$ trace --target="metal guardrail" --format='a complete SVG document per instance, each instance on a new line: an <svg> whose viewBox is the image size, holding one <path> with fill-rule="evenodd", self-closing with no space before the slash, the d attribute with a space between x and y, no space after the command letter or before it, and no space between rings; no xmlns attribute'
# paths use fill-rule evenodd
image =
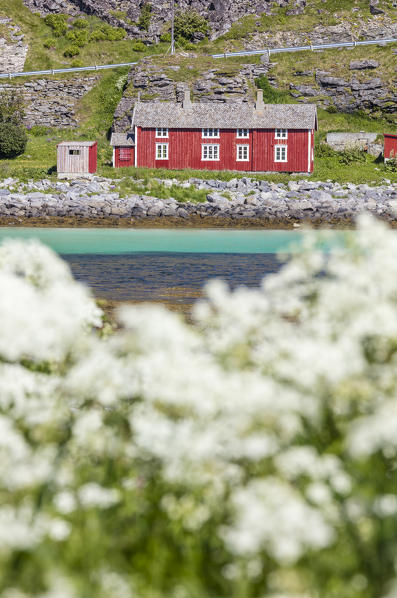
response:
<svg viewBox="0 0 397 598"><path fill-rule="evenodd" d="M114 68L124 67L129 66L133 66L138 64L138 62L133 62L131 63L112 64L106 65L99 65L84 67L80 67L60 69L54 69L38 71L24 72L8 73L4 73L0 74L0 79L11 79L17 77L21 77L39 75L53 75L57 74L78 72L91 71L97 71Z"/></svg>
<svg viewBox="0 0 397 598"><path fill-rule="evenodd" d="M267 48L260 50L249 51L233 52L212 55L212 58L223 58L243 56L263 55L266 54L271 55L271 54L292 52L305 51L309 50L310 51L337 48L384 44L393 43L397 43L397 38L386 38L388 39L367 40L361 41L345 42L330 44L325 44L317 45L313 44L305 46L298 46L279 48Z"/></svg>

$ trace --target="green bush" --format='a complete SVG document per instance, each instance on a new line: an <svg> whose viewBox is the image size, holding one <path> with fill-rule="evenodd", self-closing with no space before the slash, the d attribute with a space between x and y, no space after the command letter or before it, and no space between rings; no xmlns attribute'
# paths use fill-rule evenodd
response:
<svg viewBox="0 0 397 598"><path fill-rule="evenodd" d="M93 30L90 36L89 41L118 41L124 39L126 35L126 31L122 28L115 28L107 24L104 24L99 27Z"/></svg>
<svg viewBox="0 0 397 598"><path fill-rule="evenodd" d="M48 129L46 126L42 125L35 125L37 126L33 126L29 131L29 132L32 136L37 137L43 136L47 134Z"/></svg>
<svg viewBox="0 0 397 598"><path fill-rule="evenodd" d="M83 61L79 59L76 59L71 62L71 67L74 68L79 68L84 66L84 65Z"/></svg>
<svg viewBox="0 0 397 598"><path fill-rule="evenodd" d="M24 106L24 101L23 96L20 90L16 88L14 88L3 91L0 96L0 123L10 123L16 125L21 125L25 115Z"/></svg>
<svg viewBox="0 0 397 598"><path fill-rule="evenodd" d="M177 13L175 20L175 35L176 39L183 39L189 41L193 41L195 33L201 33L206 36L209 32L209 26L207 20L196 12L191 10Z"/></svg>
<svg viewBox="0 0 397 598"><path fill-rule="evenodd" d="M146 51L146 47L144 43L139 41L132 44L132 50L136 52L144 52Z"/></svg>
<svg viewBox="0 0 397 598"><path fill-rule="evenodd" d="M142 7L139 20L138 23L138 27L143 30L148 31L150 26L151 20L152 7L150 3L145 3Z"/></svg>
<svg viewBox="0 0 397 598"><path fill-rule="evenodd" d="M79 30L77 31L70 31L66 34L66 38L74 44L81 48L85 46L88 42L88 35L87 31L83 30Z"/></svg>
<svg viewBox="0 0 397 598"><path fill-rule="evenodd" d="M171 41L171 34L172 33L168 32L161 35L160 40L162 42L170 43Z"/></svg>
<svg viewBox="0 0 397 598"><path fill-rule="evenodd" d="M331 105L327 107L326 110L328 113L333 114L337 113L338 111L335 105Z"/></svg>
<svg viewBox="0 0 397 598"><path fill-rule="evenodd" d="M294 100L291 96L287 91L280 91L271 86L267 78L263 75L256 79L255 82L258 88L263 90L264 102L271 104L283 104L294 103Z"/></svg>
<svg viewBox="0 0 397 598"><path fill-rule="evenodd" d="M79 29L85 29L88 27L88 23L85 19L81 18L77 18L73 23L73 27Z"/></svg>
<svg viewBox="0 0 397 598"><path fill-rule="evenodd" d="M56 45L56 40L53 38L49 38L44 41L43 46L48 49L54 48Z"/></svg>
<svg viewBox="0 0 397 598"><path fill-rule="evenodd" d="M320 143L316 148L316 157L322 158L329 157L335 157L339 158L339 153L334 150L327 144L325 143Z"/></svg>
<svg viewBox="0 0 397 598"><path fill-rule="evenodd" d="M65 57L74 57L80 54L80 49L76 44L72 44L65 49L64 54Z"/></svg>
<svg viewBox="0 0 397 598"><path fill-rule="evenodd" d="M13 158L23 153L25 150L28 138L25 129L20 125L9 122L0 123L0 158Z"/></svg>
<svg viewBox="0 0 397 598"><path fill-rule="evenodd" d="M365 151L359 148L352 147L345 150L339 153L339 161L341 164L348 165L356 163L362 163L366 162L367 154Z"/></svg>
<svg viewBox="0 0 397 598"><path fill-rule="evenodd" d="M397 157L396 153L392 150L390 157L386 162L385 160L385 168L386 172L391 172L396 173L397 171Z"/></svg>
<svg viewBox="0 0 397 598"><path fill-rule="evenodd" d="M48 26L52 29L55 36L58 37L64 36L67 31L68 27L67 23L68 16L63 14L50 14L45 17L44 22Z"/></svg>

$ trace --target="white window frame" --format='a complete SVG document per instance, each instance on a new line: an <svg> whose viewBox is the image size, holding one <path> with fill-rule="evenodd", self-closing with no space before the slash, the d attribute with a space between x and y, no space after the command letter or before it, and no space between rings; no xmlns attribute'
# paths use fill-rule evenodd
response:
<svg viewBox="0 0 397 598"><path fill-rule="evenodd" d="M288 129L275 129L275 139L288 139Z"/></svg>
<svg viewBox="0 0 397 598"><path fill-rule="evenodd" d="M169 144L167 143L156 143L156 160L168 160L169 158ZM166 148L165 150L164 152L164 148Z"/></svg>
<svg viewBox="0 0 397 598"><path fill-rule="evenodd" d="M213 139L220 138L220 129L218 128L203 128L202 131L202 138L205 139Z"/></svg>
<svg viewBox="0 0 397 598"><path fill-rule="evenodd" d="M275 145L274 157L274 161L277 163L287 163L288 161L288 146L286 145ZM280 155L278 158L278 150L280 150ZM283 155L283 149L285 152L284 158Z"/></svg>
<svg viewBox="0 0 397 598"><path fill-rule="evenodd" d="M220 145L218 144L202 144L202 155L201 160L206 162L213 161L220 161ZM207 158L205 155L207 152ZM216 158L215 154L217 154ZM212 157L210 155L211 153ZM211 147L211 152L210 150ZM217 148L216 150L214 149Z"/></svg>
<svg viewBox="0 0 397 598"><path fill-rule="evenodd" d="M248 139L249 137L249 129L237 129L237 138L240 139Z"/></svg>
<svg viewBox="0 0 397 598"><path fill-rule="evenodd" d="M249 162L250 158L250 146L247 144L237 144L236 147L236 161L239 162ZM241 150L241 153L242 157L239 157L240 153ZM243 156L246 154L246 157Z"/></svg>
<svg viewBox="0 0 397 598"><path fill-rule="evenodd" d="M167 128L156 128L156 138L168 138L169 136L169 129Z"/></svg>

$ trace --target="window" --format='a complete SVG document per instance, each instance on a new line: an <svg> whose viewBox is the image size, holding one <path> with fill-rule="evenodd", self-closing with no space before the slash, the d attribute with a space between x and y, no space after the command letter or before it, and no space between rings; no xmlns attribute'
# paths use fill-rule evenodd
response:
<svg viewBox="0 0 397 598"><path fill-rule="evenodd" d="M249 138L249 129L237 129L237 138Z"/></svg>
<svg viewBox="0 0 397 598"><path fill-rule="evenodd" d="M168 128L156 128L156 137L159 138L168 138L169 134L169 132Z"/></svg>
<svg viewBox="0 0 397 598"><path fill-rule="evenodd" d="M249 161L249 145L237 145L237 161Z"/></svg>
<svg viewBox="0 0 397 598"><path fill-rule="evenodd" d="M287 146L283 145L276 145L275 148L275 162L287 162Z"/></svg>
<svg viewBox="0 0 397 598"><path fill-rule="evenodd" d="M288 137L288 130L286 129L276 129L275 132L275 138L278 139L287 139Z"/></svg>
<svg viewBox="0 0 397 598"><path fill-rule="evenodd" d="M81 152L79 151L81 150L75 149L70 149L69 151L69 155L74 156L79 156Z"/></svg>
<svg viewBox="0 0 397 598"><path fill-rule="evenodd" d="M202 131L202 137L205 138L219 138L220 136L220 131L219 129L209 128L203 128Z"/></svg>
<svg viewBox="0 0 397 598"><path fill-rule="evenodd" d="M209 145L202 145L202 160L205 161L217 161L220 159L219 156L219 145L217 144L211 144Z"/></svg>
<svg viewBox="0 0 397 598"><path fill-rule="evenodd" d="M159 160L167 160L168 158L169 150L168 152L169 145L167 144L162 144L158 143L157 145L156 143L156 159Z"/></svg>
<svg viewBox="0 0 397 598"><path fill-rule="evenodd" d="M120 161L129 161L131 158L131 149L129 148L120 148L119 153L119 157Z"/></svg>

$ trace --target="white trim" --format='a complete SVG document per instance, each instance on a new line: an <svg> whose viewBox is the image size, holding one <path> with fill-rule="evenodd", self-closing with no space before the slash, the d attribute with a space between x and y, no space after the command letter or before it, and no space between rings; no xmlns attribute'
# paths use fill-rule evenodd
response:
<svg viewBox="0 0 397 598"><path fill-rule="evenodd" d="M311 130L309 130L308 133L308 168L307 172L310 172L311 170L311 134Z"/></svg>
<svg viewBox="0 0 397 598"><path fill-rule="evenodd" d="M287 163L288 161L288 147L289 146L280 144L274 146L274 162L277 163ZM278 148L282 148L285 149L285 159L278 159L277 156L277 152ZM282 154L282 152L279 153Z"/></svg>
<svg viewBox="0 0 397 598"><path fill-rule="evenodd" d="M202 128L202 139L219 139L220 137L220 129L218 128ZM214 134L209 135L209 133L211 130Z"/></svg>
<svg viewBox="0 0 397 598"><path fill-rule="evenodd" d="M202 144L201 162L202 161L209 162L220 161L220 145L218 144ZM217 157L204 157L205 149L203 148L211 148L217 148ZM215 152L215 150L212 151L213 156L214 156ZM208 155L211 152L207 151Z"/></svg>
<svg viewBox="0 0 397 598"><path fill-rule="evenodd" d="M239 162L249 162L250 158L250 145L248 144L237 144L236 147L236 161ZM245 158L239 158L239 148L243 148L247 148L247 157ZM244 149L242 151L243 156L245 154Z"/></svg>
<svg viewBox="0 0 397 598"><path fill-rule="evenodd" d="M136 125L135 127L135 145L134 156L135 158L134 163L135 167L137 167L138 161L138 129Z"/></svg>
<svg viewBox="0 0 397 598"><path fill-rule="evenodd" d="M167 143L156 143L155 160L168 160L169 158L169 144ZM160 147L162 148L160 152L161 153L161 157L158 156L158 148ZM166 147L166 156L163 156L163 148Z"/></svg>
<svg viewBox="0 0 397 598"><path fill-rule="evenodd" d="M114 169L115 167L115 147L113 147L112 163L113 167Z"/></svg>
<svg viewBox="0 0 397 598"><path fill-rule="evenodd" d="M167 128L156 128L156 138L159 138L164 139L169 138L169 129ZM165 131L165 134L161 134L164 133Z"/></svg>
<svg viewBox="0 0 397 598"><path fill-rule="evenodd" d="M242 129L238 128L237 131L236 135L237 139L249 139L250 135L250 130L248 129ZM243 134L240 133L243 132L247 132L247 135Z"/></svg>
<svg viewBox="0 0 397 598"><path fill-rule="evenodd" d="M288 129L275 129L275 139L288 139Z"/></svg>

